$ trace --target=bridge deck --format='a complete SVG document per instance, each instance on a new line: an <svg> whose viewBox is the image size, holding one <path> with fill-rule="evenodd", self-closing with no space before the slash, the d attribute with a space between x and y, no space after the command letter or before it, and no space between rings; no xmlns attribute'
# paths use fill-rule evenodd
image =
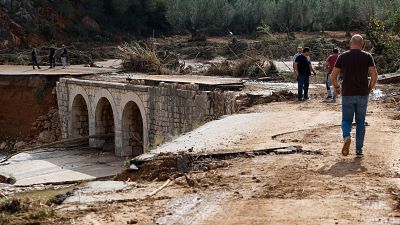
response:
<svg viewBox="0 0 400 225"><path fill-rule="evenodd" d="M116 72L117 70L110 68L104 68L86 67L82 65L77 65L69 66L64 69L60 66L53 69L49 69L48 66L44 66L40 69L33 70L31 66L11 65L0 65L0 76L33 76L37 75L46 76L56 76L65 75L78 76L87 75L100 74Z"/></svg>
<svg viewBox="0 0 400 225"><path fill-rule="evenodd" d="M225 89L235 89L242 88L244 84L243 79L239 78L207 76L191 75L157 75L135 74L122 74L118 75L96 76L89 76L85 77L85 79L109 82L128 83L133 81L128 81L128 79L133 80L144 80L144 85L155 86L162 82L167 83L172 83L187 84L194 83L199 85L201 90L218 88Z"/></svg>

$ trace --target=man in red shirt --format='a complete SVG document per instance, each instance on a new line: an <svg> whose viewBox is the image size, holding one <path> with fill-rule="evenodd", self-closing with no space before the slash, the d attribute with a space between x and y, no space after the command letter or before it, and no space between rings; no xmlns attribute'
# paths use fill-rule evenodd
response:
<svg viewBox="0 0 400 225"><path fill-rule="evenodd" d="M327 96L328 94L327 99L333 98L334 101L336 98L336 94L334 90L333 92L331 88L332 84L332 78L331 74L333 70L337 59L339 55L338 53L339 53L338 49L334 48L336 49L333 49L333 53L327 58L326 62L326 66L328 70L328 73L326 77L326 80Z"/></svg>

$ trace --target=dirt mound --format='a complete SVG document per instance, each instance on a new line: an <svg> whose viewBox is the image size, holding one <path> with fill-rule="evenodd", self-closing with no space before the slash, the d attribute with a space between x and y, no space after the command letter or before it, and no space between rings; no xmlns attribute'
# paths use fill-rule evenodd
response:
<svg viewBox="0 0 400 225"><path fill-rule="evenodd" d="M139 180L154 181L154 180L163 181L176 178L182 176L186 173L192 171L207 171L213 169L227 166L226 162L221 161L210 158L189 154L183 153L176 154L167 153L162 153L153 159L148 161L143 161L133 160L132 164L138 167L138 170L129 171L125 171L115 176L114 180L119 181L135 180Z"/></svg>
<svg viewBox="0 0 400 225"><path fill-rule="evenodd" d="M150 161L140 162L133 162L139 169L138 171L134 172L130 172L126 171L119 174L113 180L121 181L125 181L129 179L132 180L144 180L151 181L155 180L164 181L170 178L178 173L178 156L174 154L170 153L165 153L167 154L162 154L158 155L156 159ZM187 157L187 163L190 163L190 161Z"/></svg>

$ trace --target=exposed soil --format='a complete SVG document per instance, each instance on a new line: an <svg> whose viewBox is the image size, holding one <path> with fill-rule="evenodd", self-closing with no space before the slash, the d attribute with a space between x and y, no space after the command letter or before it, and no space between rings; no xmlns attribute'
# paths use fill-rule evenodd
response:
<svg viewBox="0 0 400 225"><path fill-rule="evenodd" d="M59 79L56 77L39 77L41 76L31 77L1 76L0 81L0 105L1 103L0 112L0 139L5 136L24 137L29 137L32 124L38 117L47 114L49 109L52 107L57 108L56 97L53 89L55 86L55 82Z"/></svg>
<svg viewBox="0 0 400 225"><path fill-rule="evenodd" d="M397 181L400 173L399 154L400 143L398 139L400 123L398 119L397 104L387 99L370 102L367 120L368 124L365 145L365 156L361 159L354 158L353 150L348 158L340 155L341 143L341 133L340 126L321 126L314 129L307 129L276 135L273 139L289 145L300 145L307 149L320 152L322 154L272 154L234 158L229 160L222 160L226 166L203 171L192 171L181 177L152 197L137 201L117 202L92 205L91 212L75 219L80 224L252 224L399 224L399 187ZM247 112L284 112L288 115L295 111L336 111L340 114L340 101L336 103L325 102L321 97L316 97L312 100L305 102L282 102L258 105L248 109ZM292 120L281 120L281 126L291 126ZM160 187L164 182L159 182ZM317 92L313 96L319 96Z"/></svg>

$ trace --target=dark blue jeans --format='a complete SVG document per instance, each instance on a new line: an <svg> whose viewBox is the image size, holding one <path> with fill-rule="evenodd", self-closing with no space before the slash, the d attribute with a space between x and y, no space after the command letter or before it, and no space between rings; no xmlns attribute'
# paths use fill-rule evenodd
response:
<svg viewBox="0 0 400 225"><path fill-rule="evenodd" d="M308 98L309 79L309 75L305 75L299 74L298 79L298 98L299 100L302 99L303 95L303 89L304 91L304 98Z"/></svg>
<svg viewBox="0 0 400 225"><path fill-rule="evenodd" d="M342 96L342 124L343 138L350 137L352 126L353 119L355 116L356 128L356 151L361 152L364 144L365 130L365 119L367 110L368 102L368 96Z"/></svg>

